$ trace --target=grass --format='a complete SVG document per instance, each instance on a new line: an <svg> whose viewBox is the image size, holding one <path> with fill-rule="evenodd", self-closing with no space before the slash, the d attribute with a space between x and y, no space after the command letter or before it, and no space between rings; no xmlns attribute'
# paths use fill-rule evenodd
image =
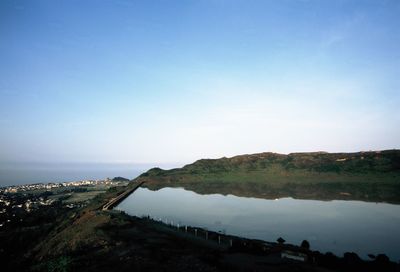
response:
<svg viewBox="0 0 400 272"><path fill-rule="evenodd" d="M298 153L285 155L270 153L237 156L232 158L223 158L215 160L201 160L178 169L164 170L157 168L152 169L140 176L137 180L146 182L146 186L153 189L157 189L168 186L173 187L183 187L201 193L212 193L235 194L241 196L246 196L270 198L287 197L321 199L325 200L338 199L350 199L385 202L400 203L400 151L393 150L378 152L340 153L331 154L327 153Z"/></svg>
<svg viewBox="0 0 400 272"><path fill-rule="evenodd" d="M88 191L86 192L72 193L70 197L68 199L64 200L64 203L74 203L85 202L95 197L96 196L101 193L103 193L106 191Z"/></svg>

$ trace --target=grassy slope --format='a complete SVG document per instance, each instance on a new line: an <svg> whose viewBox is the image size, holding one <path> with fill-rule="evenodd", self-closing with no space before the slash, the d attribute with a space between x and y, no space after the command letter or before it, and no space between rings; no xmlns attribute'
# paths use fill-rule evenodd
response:
<svg viewBox="0 0 400 272"><path fill-rule="evenodd" d="M87 207L79 209L60 217L58 221L49 232L34 248L29 250L27 264L17 268L28 271L317 271L396 271L397 267L394 263L384 262L363 262L358 259L345 258L339 259L331 254L324 255L317 252L312 252L289 245L272 245L266 250L263 242L246 240L235 238L233 243L234 247L227 249L218 245L211 232L209 238L215 242L205 242L194 236L149 220L136 218L119 213L99 210L103 205L135 183L124 187L112 188L105 193L99 195L92 199ZM304 263L296 263L280 258L279 252L284 249L297 250L310 254L316 260L316 264ZM10 271L18 271L15 266Z"/></svg>
<svg viewBox="0 0 400 272"><path fill-rule="evenodd" d="M107 202L131 186L112 188L92 199L87 207L77 210L71 215L61 217L59 221L51 230L46 237L29 250L27 264L21 266L21 270L32 271L200 271L216 271L213 267L213 252L206 248L185 241L167 233L142 220L119 213L104 211L100 209ZM185 257L190 259L190 263L185 263ZM204 256L211 260L203 261ZM192 269L191 265L197 266Z"/></svg>
<svg viewBox="0 0 400 272"><path fill-rule="evenodd" d="M210 240L206 241L193 235L193 228L189 228L192 234L187 234L182 231L177 231L175 227L169 227L157 222L128 216L123 213L104 211L98 209L103 205L126 189L121 187L112 189L95 197L86 208L79 210L72 216L65 217L29 253L30 257L24 266L17 267L21 270L32 271L238 271L236 258L226 258L240 250L246 271L252 271L259 267L265 270L276 267L276 257L266 256L259 257L264 261L260 264L255 261L251 248L247 249L227 250L226 246L217 245L217 234L210 232ZM279 268L271 271L329 271L306 263L293 263L278 258ZM258 241L251 242L250 240L235 237L235 242L239 246L242 240L248 244L253 243L260 245ZM264 255L275 252L263 251ZM272 263L264 262L272 258ZM14 272L19 269L9 269ZM287 245L292 250L293 246ZM250 250L250 254L245 252Z"/></svg>
<svg viewBox="0 0 400 272"><path fill-rule="evenodd" d="M294 153L286 155L271 153L264 153L249 155L244 155L228 158L199 160L194 163L178 169L164 170L155 167L142 175L136 180L146 181L146 186L155 189L167 186L176 187L184 187L202 193L229 193L244 196L252 196L268 198L284 197L289 196L297 198L332 199L354 199L372 201L400 202L400 150L388 150L387 151L348 153Z"/></svg>

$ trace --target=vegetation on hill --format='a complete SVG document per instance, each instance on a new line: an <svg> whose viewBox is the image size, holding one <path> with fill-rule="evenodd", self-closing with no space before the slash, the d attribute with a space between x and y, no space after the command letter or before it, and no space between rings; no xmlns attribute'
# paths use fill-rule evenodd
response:
<svg viewBox="0 0 400 272"><path fill-rule="evenodd" d="M115 177L111 180L114 181L119 181L128 182L129 180L129 179L122 177Z"/></svg>
<svg viewBox="0 0 400 272"><path fill-rule="evenodd" d="M336 256L331 253L321 253L310 249L310 244L306 241L299 246L289 244L260 241L221 234L196 227L179 228L146 218L131 217L122 212L101 210L102 206L135 184L132 183L126 187L111 188L105 193L98 195L90 201L89 205L83 208L74 210L59 217L58 221L40 241L24 255L26 259L23 264L14 264L9 271L180 271L321 271L398 271L398 264L390 261L386 255L373 256L372 260L366 261L361 259L354 253L345 253L343 257ZM304 261L295 261L281 257L281 252L288 252L304 256Z"/></svg>
<svg viewBox="0 0 400 272"><path fill-rule="evenodd" d="M68 208L61 206L43 206L40 210L23 216L16 214L15 217L23 220L16 220L14 226L0 229L0 257L4 271L193 271L367 271L398 271L398 264L391 262L385 255L373 256L371 261L363 261L354 253L347 253L341 258L329 253L314 252L307 243L300 247L291 245L273 243L236 237L225 237L234 240L230 246L216 242L222 234L190 227L188 232L146 218L140 219L115 211L103 211L102 206L138 184L133 181L125 186L113 187L102 193L84 200L85 205ZM136 181L146 181L147 186L154 188L169 186L180 186L204 193L210 192L265 197L278 197L285 196L330 199L342 198L399 202L400 152L396 150L391 151L330 154L326 153L298 153L286 155L267 153L239 156L214 160L201 160L179 169L165 170L154 168L138 177ZM280 252L288 250L308 255L306 262L295 262L282 258ZM204 238L205 231L208 233L208 242L204 242ZM66 200L61 195L59 201Z"/></svg>
<svg viewBox="0 0 400 272"><path fill-rule="evenodd" d="M151 169L137 178L138 181L145 181L148 187L155 189L167 186L176 187L183 187L201 193L212 193L235 194L241 196L252 196L268 198L287 197L322 199L326 200L333 199L352 199L374 201L400 202L400 150L387 150L351 153L331 153L323 152L282 154L270 153L264 153L236 156L231 158L211 159L202 159L181 168L166 170L155 168Z"/></svg>

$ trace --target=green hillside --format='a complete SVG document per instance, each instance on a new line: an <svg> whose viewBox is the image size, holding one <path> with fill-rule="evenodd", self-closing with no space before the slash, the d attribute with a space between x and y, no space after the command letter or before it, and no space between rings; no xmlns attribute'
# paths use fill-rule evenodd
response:
<svg viewBox="0 0 400 272"><path fill-rule="evenodd" d="M270 153L264 153L236 156L231 158L211 159L202 159L181 168L166 170L154 168L138 177L137 180L144 181L149 188L156 189L168 186L173 187L183 187L201 193L218 193L267 198L287 197L321 199L325 200L338 199L351 199L373 201L400 202L400 150L387 150L351 153L329 153L323 152L282 154Z"/></svg>

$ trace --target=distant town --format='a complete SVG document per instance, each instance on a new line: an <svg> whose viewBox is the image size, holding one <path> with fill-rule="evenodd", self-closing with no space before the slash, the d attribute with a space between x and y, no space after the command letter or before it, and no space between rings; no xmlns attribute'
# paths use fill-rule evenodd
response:
<svg viewBox="0 0 400 272"><path fill-rule="evenodd" d="M125 184L128 179L123 178L117 177L113 179L107 178L103 180L83 180L67 182L53 183L54 182L48 183L37 183L33 184L15 185L8 186L4 187L0 187L0 194L9 193L14 193L30 191L39 190L51 190L56 188L65 187L93 186L100 185L119 185L123 182Z"/></svg>
<svg viewBox="0 0 400 272"><path fill-rule="evenodd" d="M67 209L69 210L82 207L88 203L90 199L112 187L119 186L125 186L130 180L121 177L117 177L112 179L108 178L101 180L84 180L67 182L53 183L40 183L20 185L14 185L0 188L0 230L6 228L10 228L23 225L31 225L34 218L41 218L41 216L60 212L60 210Z"/></svg>

